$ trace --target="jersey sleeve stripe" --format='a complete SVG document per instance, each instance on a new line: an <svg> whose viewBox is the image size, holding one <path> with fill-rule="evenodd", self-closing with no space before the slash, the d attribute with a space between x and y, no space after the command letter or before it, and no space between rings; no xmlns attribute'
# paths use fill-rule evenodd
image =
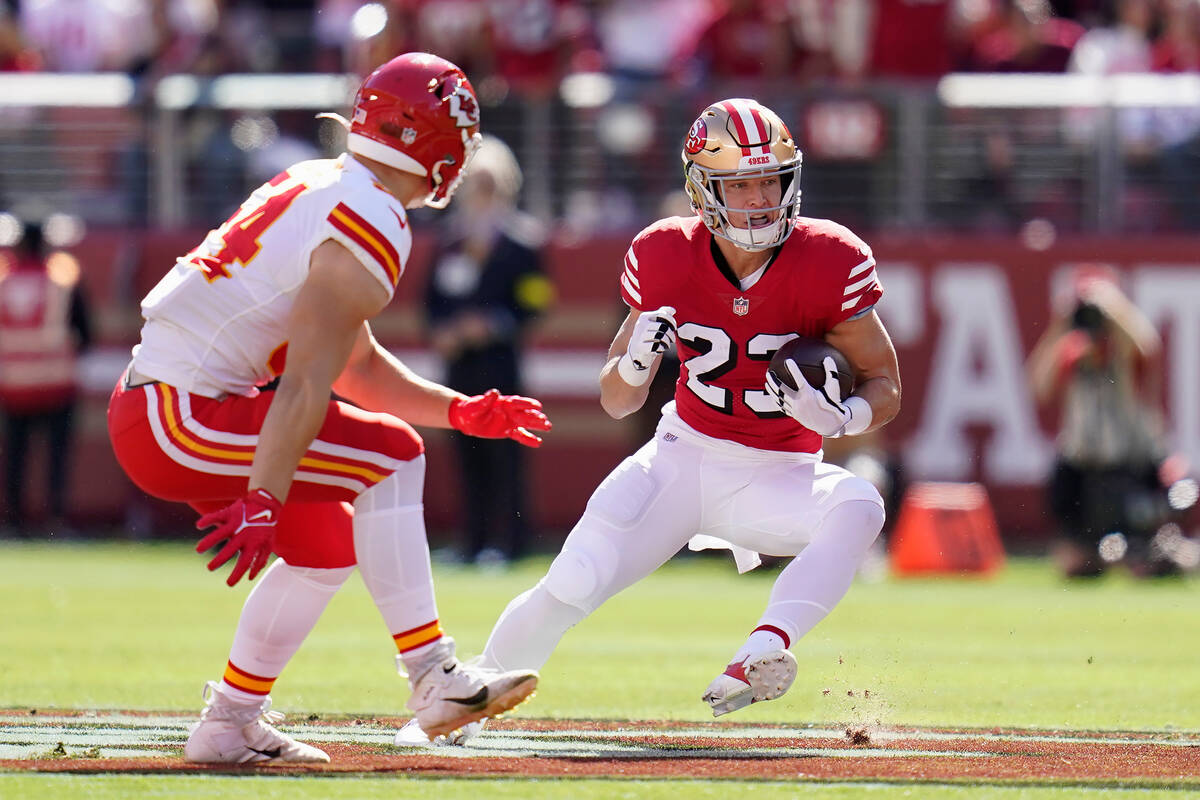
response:
<svg viewBox="0 0 1200 800"><path fill-rule="evenodd" d="M638 271L639 267L638 259L632 247L627 250L626 256L627 266L634 274Z"/></svg>
<svg viewBox="0 0 1200 800"><path fill-rule="evenodd" d="M642 303L642 297L639 291L632 286L625 275L622 275L621 284L630 297L639 305Z"/></svg>
<svg viewBox="0 0 1200 800"><path fill-rule="evenodd" d="M873 257L868 257L867 259L850 270L848 278L852 278L875 266L875 261Z"/></svg>
<svg viewBox="0 0 1200 800"><path fill-rule="evenodd" d="M623 274L634 287L640 288L640 283L634 273L629 269L627 267Z"/></svg>
<svg viewBox="0 0 1200 800"><path fill-rule="evenodd" d="M865 293L860 293L846 300L841 305L841 309L844 310L852 308L863 299Z"/></svg>
<svg viewBox="0 0 1200 800"><path fill-rule="evenodd" d="M868 286L876 280L876 272L873 270L862 279L846 287L843 295L849 295L858 292Z"/></svg>
<svg viewBox="0 0 1200 800"><path fill-rule="evenodd" d="M328 218L331 224L363 248L383 267L393 286L398 283L400 276L400 262L398 254L387 238L365 220L343 204L339 204L330 214Z"/></svg>

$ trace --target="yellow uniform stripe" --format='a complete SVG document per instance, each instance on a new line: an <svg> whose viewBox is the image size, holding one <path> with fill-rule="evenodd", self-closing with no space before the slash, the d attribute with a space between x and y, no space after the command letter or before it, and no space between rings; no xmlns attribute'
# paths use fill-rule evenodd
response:
<svg viewBox="0 0 1200 800"><path fill-rule="evenodd" d="M402 634L398 634L394 637L398 650L402 652L418 647L440 638L443 634L439 621L435 620L427 625Z"/></svg>
<svg viewBox="0 0 1200 800"><path fill-rule="evenodd" d="M223 678L225 682L240 689L251 692L269 693L276 679L266 679L254 678L238 671L230 664L226 669Z"/></svg>
<svg viewBox="0 0 1200 800"><path fill-rule="evenodd" d="M387 267L391 279L394 285L398 280L399 274L399 267L385 248L381 245L376 237L338 209L336 207L330 214L336 216L338 220L348 227L352 229L370 244L375 252L376 258Z"/></svg>
<svg viewBox="0 0 1200 800"><path fill-rule="evenodd" d="M229 450L205 445L195 441L181 429L170 390L158 383L159 392L162 399L168 429L173 439L193 452L217 458L246 462L252 462L255 454L251 451ZM334 462L305 455L300 462L300 468L323 469L359 477L373 484L382 481L387 475L365 468Z"/></svg>

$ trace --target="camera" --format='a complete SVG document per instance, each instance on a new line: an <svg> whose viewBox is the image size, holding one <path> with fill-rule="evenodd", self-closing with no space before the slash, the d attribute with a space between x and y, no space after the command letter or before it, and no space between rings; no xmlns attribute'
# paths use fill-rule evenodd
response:
<svg viewBox="0 0 1200 800"><path fill-rule="evenodd" d="M1082 300L1073 311L1071 319L1071 328L1078 330L1082 330L1089 333L1098 333L1105 327L1106 317L1098 305Z"/></svg>

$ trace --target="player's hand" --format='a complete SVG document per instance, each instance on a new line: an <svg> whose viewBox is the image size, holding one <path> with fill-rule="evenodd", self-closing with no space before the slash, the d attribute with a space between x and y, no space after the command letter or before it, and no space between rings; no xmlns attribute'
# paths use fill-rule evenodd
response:
<svg viewBox="0 0 1200 800"><path fill-rule="evenodd" d="M529 447L538 447L543 441L531 431L549 431L552 425L542 410L542 404L535 399L517 395L503 395L495 388L482 395L456 398L451 402L449 410L449 421L452 427L466 434L482 438L509 438Z"/></svg>
<svg viewBox="0 0 1200 800"><path fill-rule="evenodd" d="M627 347L627 351L618 364L618 369L622 378L632 385L637 386L643 385L649 379L650 369L667 350L674 346L676 335L675 308L664 306L655 310L642 312L637 319Z"/></svg>
<svg viewBox="0 0 1200 800"><path fill-rule="evenodd" d="M216 525L214 530L202 538L196 545L196 552L202 553L225 541L224 546L207 565L210 571L217 569L237 553L239 558L227 579L228 586L234 586L249 569L248 579L252 581L266 564L272 551L277 523L282 509L282 503L267 490L258 488L225 508L202 516L195 525L199 531Z"/></svg>
<svg viewBox="0 0 1200 800"><path fill-rule="evenodd" d="M767 372L766 391L774 398L780 409L805 427L825 437L836 437L841 435L853 416L841 395L841 390L835 362L830 356L822 360L825 371L824 385L819 389L811 386L794 361L789 360L785 363L798 388L793 389L780 381L771 371Z"/></svg>

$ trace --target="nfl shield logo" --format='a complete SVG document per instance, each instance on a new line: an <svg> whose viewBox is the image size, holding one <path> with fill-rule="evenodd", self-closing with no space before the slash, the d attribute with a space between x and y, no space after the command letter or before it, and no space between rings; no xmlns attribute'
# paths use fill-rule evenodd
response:
<svg viewBox="0 0 1200 800"><path fill-rule="evenodd" d="M750 303L749 299L742 297L733 299L732 304L732 309L734 314L740 316L745 316L749 311L749 307Z"/></svg>

